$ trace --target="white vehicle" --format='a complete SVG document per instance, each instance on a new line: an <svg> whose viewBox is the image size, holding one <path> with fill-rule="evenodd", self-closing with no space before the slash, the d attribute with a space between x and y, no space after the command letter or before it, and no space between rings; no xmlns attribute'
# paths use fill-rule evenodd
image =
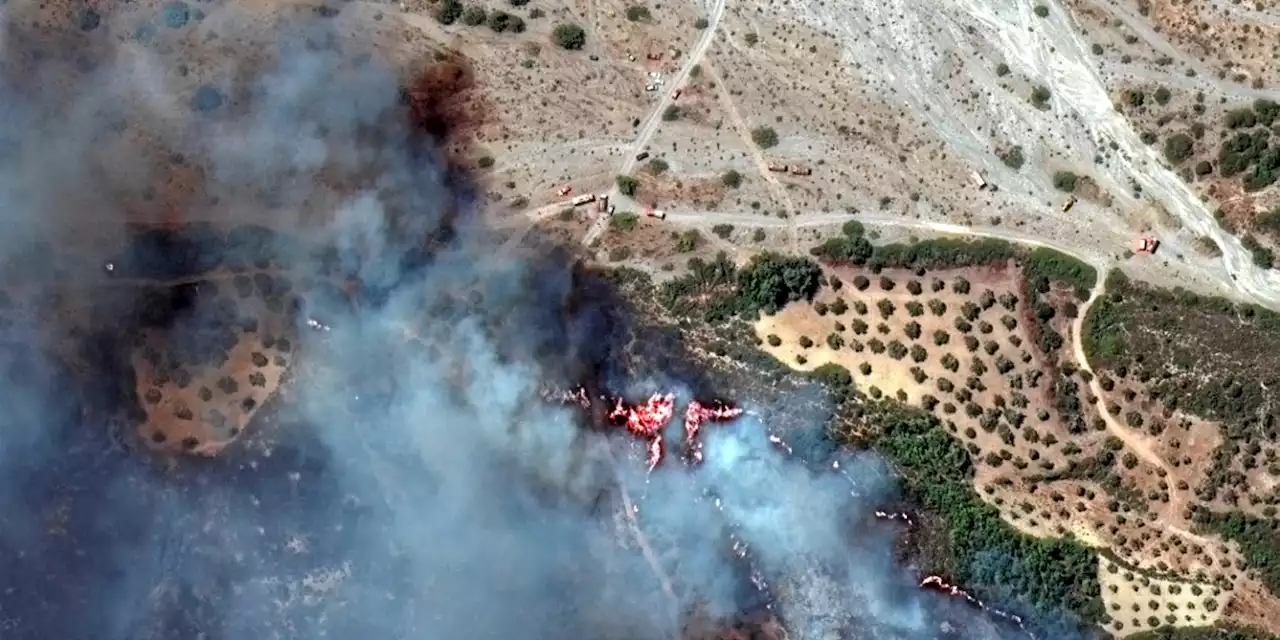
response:
<svg viewBox="0 0 1280 640"><path fill-rule="evenodd" d="M645 86L645 91L650 92L656 91L657 87L657 86L653 84L650 84Z"/></svg>

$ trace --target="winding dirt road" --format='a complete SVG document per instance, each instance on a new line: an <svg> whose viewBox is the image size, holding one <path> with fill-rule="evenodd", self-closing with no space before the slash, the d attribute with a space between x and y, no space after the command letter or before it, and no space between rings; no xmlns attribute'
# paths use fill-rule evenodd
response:
<svg viewBox="0 0 1280 640"><path fill-rule="evenodd" d="M682 87L689 76L693 67L701 61L714 38L724 14L726 0L712 0L708 18L708 25L691 51L686 55L684 64L678 72L669 79L669 83L661 97L640 128L639 134L627 152L617 171L619 175L629 174L635 167L638 161L635 157L644 150L662 122L661 116L665 110L674 100L674 92ZM606 228L609 220L608 215L601 215L593 224L582 241L589 246L595 242ZM616 184L609 192L611 201L619 194Z"/></svg>

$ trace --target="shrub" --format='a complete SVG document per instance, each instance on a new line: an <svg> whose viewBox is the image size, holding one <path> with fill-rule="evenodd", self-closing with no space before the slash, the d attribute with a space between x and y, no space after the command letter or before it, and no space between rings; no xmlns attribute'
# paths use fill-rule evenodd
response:
<svg viewBox="0 0 1280 640"><path fill-rule="evenodd" d="M829 348L833 350L838 350L844 346L844 339L837 333L834 332L827 335L826 342Z"/></svg>
<svg viewBox="0 0 1280 640"><path fill-rule="evenodd" d="M838 298L830 305L831 312L835 315L839 316L844 314L848 310L848 306L845 302L843 298Z"/></svg>
<svg viewBox="0 0 1280 640"><path fill-rule="evenodd" d="M775 334L769 334L766 339L768 344L773 347L777 347L781 345L781 338Z"/></svg>
<svg viewBox="0 0 1280 640"><path fill-rule="evenodd" d="M954 292L962 295L966 295L970 292L971 286L968 280L960 276L953 283L952 287Z"/></svg>
<svg viewBox="0 0 1280 640"><path fill-rule="evenodd" d="M612 230L620 232L629 232L635 229L638 223L639 218L635 213L629 212L621 212L609 218L609 225ZM566 210L572 212L572 209Z"/></svg>
<svg viewBox="0 0 1280 640"><path fill-rule="evenodd" d="M225 101L225 99L221 91L214 87L208 84L199 86L193 95L191 104L193 109L198 112L205 113L215 110L222 106Z"/></svg>
<svg viewBox="0 0 1280 640"><path fill-rule="evenodd" d="M856 288L861 291L865 290L869 287L870 283L869 279L863 275L859 275L854 278L853 283Z"/></svg>
<svg viewBox="0 0 1280 640"><path fill-rule="evenodd" d="M753 32L749 32L744 35L744 42L749 46L754 46L758 43L759 39L759 35Z"/></svg>
<svg viewBox="0 0 1280 640"><path fill-rule="evenodd" d="M162 11L165 26L172 29L178 29L186 26L189 21L191 13L189 6L184 2L176 1L165 4Z"/></svg>
<svg viewBox="0 0 1280 640"><path fill-rule="evenodd" d="M1180 164L1192 155L1194 151L1194 143L1191 137L1184 133L1178 133L1166 139L1164 147L1164 154L1166 158L1171 164L1176 165Z"/></svg>
<svg viewBox="0 0 1280 640"><path fill-rule="evenodd" d="M1041 5L1037 5L1034 9L1034 13L1039 17L1044 18L1049 15L1049 10L1047 6Z"/></svg>
<svg viewBox="0 0 1280 640"><path fill-rule="evenodd" d="M867 347L871 350L873 354L882 354L885 350L885 345L879 338L872 338L867 343Z"/></svg>
<svg viewBox="0 0 1280 640"><path fill-rule="evenodd" d="M664 110L661 117L663 121L671 122L678 120L681 116L681 110L679 106L672 104L667 107Z"/></svg>
<svg viewBox="0 0 1280 640"><path fill-rule="evenodd" d="M866 322L857 318L853 318L850 323L850 329L857 335L862 335L866 333L869 327Z"/></svg>
<svg viewBox="0 0 1280 640"><path fill-rule="evenodd" d="M742 182L742 176L737 170L729 170L721 175L721 183L730 188L739 188Z"/></svg>
<svg viewBox="0 0 1280 640"><path fill-rule="evenodd" d="M1159 86L1154 93L1154 97L1157 103L1162 106L1167 104L1171 98L1171 92L1165 87Z"/></svg>
<svg viewBox="0 0 1280 640"><path fill-rule="evenodd" d="M904 344L897 340L892 340L887 346L888 355L895 360L900 360L908 354L908 349Z"/></svg>
<svg viewBox="0 0 1280 640"><path fill-rule="evenodd" d="M1057 171L1053 177L1053 184L1056 189L1066 192L1073 192L1077 186L1079 178L1076 174L1068 171Z"/></svg>
<svg viewBox="0 0 1280 640"><path fill-rule="evenodd" d="M766 239L766 234L763 229L755 229L752 234L752 241L757 243L762 242Z"/></svg>
<svg viewBox="0 0 1280 640"><path fill-rule="evenodd" d="M623 246L621 247L615 247L609 250L608 259L613 262L619 262L627 260L631 257L631 248Z"/></svg>
<svg viewBox="0 0 1280 640"><path fill-rule="evenodd" d="M798 342L801 347L807 349L813 346L813 341L807 336L801 336Z"/></svg>
<svg viewBox="0 0 1280 640"><path fill-rule="evenodd" d="M622 194L629 197L635 195L639 186L639 181L633 177L625 175L620 175L616 177L616 184Z"/></svg>
<svg viewBox="0 0 1280 640"><path fill-rule="evenodd" d="M856 220L849 220L842 225L842 231L844 235L853 238L862 237L865 233L865 229L863 224Z"/></svg>
<svg viewBox="0 0 1280 640"><path fill-rule="evenodd" d="M477 26L483 24L487 18L487 12L483 7L477 6L472 6L466 8L462 15L462 21L465 25L472 26Z"/></svg>
<svg viewBox="0 0 1280 640"><path fill-rule="evenodd" d="M709 21L705 18L698 18L694 24L695 28L699 30L706 30L709 26Z"/></svg>
<svg viewBox="0 0 1280 640"><path fill-rule="evenodd" d="M717 224L712 227L712 233L723 239L727 239L731 235L734 230L734 226L729 224Z"/></svg>
<svg viewBox="0 0 1280 640"><path fill-rule="evenodd" d="M676 251L679 253L685 253L693 251L701 244L702 239L700 233L696 230L689 230L681 233L677 240Z"/></svg>
<svg viewBox="0 0 1280 640"><path fill-rule="evenodd" d="M923 306L918 302L913 300L914 301L908 301L905 306L908 311L908 314L912 317L918 317L924 314L924 310Z"/></svg>
<svg viewBox="0 0 1280 640"><path fill-rule="evenodd" d="M1021 169L1025 162L1024 152L1021 146L1015 146L999 155L1002 162L1007 166L1015 170Z"/></svg>
<svg viewBox="0 0 1280 640"><path fill-rule="evenodd" d="M762 149L772 148L778 144L778 138L777 134L772 128L765 126L755 128L751 132L751 136L754 143Z"/></svg>
<svg viewBox="0 0 1280 640"><path fill-rule="evenodd" d="M1031 93L1031 102L1038 108L1046 108L1047 104L1051 97L1051 93L1048 88L1041 85L1036 86Z"/></svg>
<svg viewBox="0 0 1280 640"><path fill-rule="evenodd" d="M477 166L482 169L486 169L490 168L494 166L495 162L494 158L487 156L483 156L477 160Z"/></svg>
<svg viewBox="0 0 1280 640"><path fill-rule="evenodd" d="M927 350L923 347L917 344L911 346L910 353L913 361L919 363L924 362L927 358Z"/></svg>
<svg viewBox="0 0 1280 640"><path fill-rule="evenodd" d="M661 158L653 158L646 165L646 170L653 175L659 175L667 171L669 168L668 162Z"/></svg>
<svg viewBox="0 0 1280 640"><path fill-rule="evenodd" d="M889 299L882 299L877 302L877 307L882 317L886 319L892 316L896 308L894 304Z"/></svg>
<svg viewBox="0 0 1280 640"><path fill-rule="evenodd" d="M442 0L435 13L436 20L442 24L446 25L450 25L456 22L462 16L464 9L462 4L457 0Z"/></svg>
<svg viewBox="0 0 1280 640"><path fill-rule="evenodd" d="M933 338L934 345L941 346L946 345L949 341L949 333L944 330L939 329L934 331Z"/></svg>
<svg viewBox="0 0 1280 640"><path fill-rule="evenodd" d="M652 17L649 9L642 5L632 5L626 9L626 15L627 19L634 22L643 21L650 21Z"/></svg>
<svg viewBox="0 0 1280 640"><path fill-rule="evenodd" d="M995 71L998 77L1002 77L1007 75L1010 73L1010 69L1007 64L1002 62L996 66Z"/></svg>
<svg viewBox="0 0 1280 640"><path fill-rule="evenodd" d="M870 375L872 368L869 363L864 362L859 365L859 370L861 374L865 376Z"/></svg>
<svg viewBox="0 0 1280 640"><path fill-rule="evenodd" d="M895 285L893 280L887 277L882 276L879 280L879 285L882 290L886 291L890 291L894 289Z"/></svg>
<svg viewBox="0 0 1280 640"><path fill-rule="evenodd" d="M904 332L910 339L914 340L919 338L921 334L921 326L918 322L912 321L904 325Z"/></svg>
<svg viewBox="0 0 1280 640"><path fill-rule="evenodd" d="M565 23L556 26L552 32L552 38L553 42L562 48L568 50L580 50L585 46L586 40L586 34L582 27L574 23Z"/></svg>
<svg viewBox="0 0 1280 640"><path fill-rule="evenodd" d="M921 283L915 280L910 280L906 285L908 292L915 296L921 295L923 289Z"/></svg>
<svg viewBox="0 0 1280 640"><path fill-rule="evenodd" d="M931 312L936 316L941 317L946 313L947 305L939 299L931 299L928 303Z"/></svg>

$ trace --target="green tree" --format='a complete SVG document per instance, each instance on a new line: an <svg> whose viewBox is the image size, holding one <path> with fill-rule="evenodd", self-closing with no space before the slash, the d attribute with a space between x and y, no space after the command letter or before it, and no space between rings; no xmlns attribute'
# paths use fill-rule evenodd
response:
<svg viewBox="0 0 1280 640"><path fill-rule="evenodd" d="M633 177L625 175L620 175L616 177L616 183L621 194L629 197L635 195L639 186L639 181Z"/></svg>
<svg viewBox="0 0 1280 640"><path fill-rule="evenodd" d="M555 27L552 32L552 38L553 42L562 48L568 50L580 50L585 46L586 40L586 33L582 27L574 23L563 23ZM443 0L447 2L452 0Z"/></svg>
<svg viewBox="0 0 1280 640"><path fill-rule="evenodd" d="M772 312L793 301L811 299L820 286L821 268L814 262L805 258L785 256L772 252L764 252L753 257L751 261L737 273L738 291L744 305L749 309Z"/></svg>

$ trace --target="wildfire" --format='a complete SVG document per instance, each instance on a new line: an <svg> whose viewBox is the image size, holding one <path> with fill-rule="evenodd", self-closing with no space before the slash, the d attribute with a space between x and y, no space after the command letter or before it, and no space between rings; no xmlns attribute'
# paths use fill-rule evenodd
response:
<svg viewBox="0 0 1280 640"><path fill-rule="evenodd" d="M1020 629L1033 638L1037 638L1025 625L1020 616L990 607L960 588L945 581L941 576L929 575L920 582L920 588L931 588L953 597L960 597L987 613L1003 618L1017 624Z"/></svg>
<svg viewBox="0 0 1280 640"><path fill-rule="evenodd" d="M695 463L700 463L702 460L701 443L698 436L701 426L708 421L718 422L731 420L743 414L742 408L728 406L706 407L695 400L690 402L686 409L684 422L686 447Z"/></svg>
<svg viewBox="0 0 1280 640"><path fill-rule="evenodd" d="M675 395L671 393L651 395L644 403L632 405L620 397L609 400L612 406L607 418L614 424L623 427L633 435L648 440L647 451L648 469L652 470L659 464L664 454L662 432L675 416L676 404ZM698 436L703 425L709 422L722 422L734 419L744 414L741 408L720 404L706 406L694 399L686 406L684 416L685 445L691 459L695 464L702 461L701 443ZM541 390L540 394L545 400L562 404L575 404L584 409L589 409L593 402L582 387L571 391L547 387Z"/></svg>

